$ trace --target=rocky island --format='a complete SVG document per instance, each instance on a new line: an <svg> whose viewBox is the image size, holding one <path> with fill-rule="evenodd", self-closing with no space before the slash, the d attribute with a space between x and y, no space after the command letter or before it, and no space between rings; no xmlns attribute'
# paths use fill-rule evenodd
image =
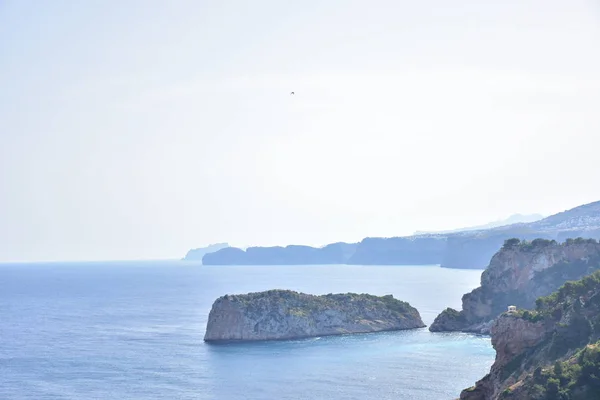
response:
<svg viewBox="0 0 600 400"><path fill-rule="evenodd" d="M288 290L270 290L242 295L225 295L215 301L209 314L204 340L208 342L273 340L292 339L345 334L403 330L425 327L418 311L407 303L396 299L391 295L382 296L348 293L317 296Z"/></svg>

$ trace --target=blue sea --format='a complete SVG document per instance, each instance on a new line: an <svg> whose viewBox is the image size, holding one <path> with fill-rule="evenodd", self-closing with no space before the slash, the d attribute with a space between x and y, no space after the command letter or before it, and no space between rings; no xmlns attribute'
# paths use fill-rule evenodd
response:
<svg viewBox="0 0 600 400"><path fill-rule="evenodd" d="M203 343L206 321L213 301L221 295L281 288L316 294L347 292L390 294L418 308L425 323L430 324L439 312L449 306L459 308L463 294L478 286L481 271L448 269L432 266L205 266L198 263L178 261L139 262L0 264L0 399L318 399L337 400L366 399L447 400L457 398L461 389L471 386L488 372L495 354L487 337L455 333L430 333L427 328L408 331L315 338L303 340L213 345Z"/></svg>

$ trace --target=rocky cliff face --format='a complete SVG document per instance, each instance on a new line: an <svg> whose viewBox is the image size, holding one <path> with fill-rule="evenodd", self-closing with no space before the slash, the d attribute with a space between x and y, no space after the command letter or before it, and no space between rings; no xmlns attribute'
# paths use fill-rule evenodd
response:
<svg viewBox="0 0 600 400"><path fill-rule="evenodd" d="M463 391L460 396L461 400L534 399L540 400L559 399L582 400L600 398L600 303L600 270L579 281L567 283L552 295L538 299L535 311L520 311L511 314L505 313L496 320L491 329L492 343L497 353L496 359L489 373L473 387Z"/></svg>
<svg viewBox="0 0 600 400"><path fill-rule="evenodd" d="M515 363L520 361L519 356L529 349L540 343L546 334L543 324L539 322L535 323L516 317L509 315L504 315L495 321L491 329L492 340L492 344L497 353L495 361L489 373L473 387L465 390L461 393L460 400L488 400L497 398L506 385L514 384L516 379L506 376L506 372L512 368L511 363Z"/></svg>
<svg viewBox="0 0 600 400"><path fill-rule="evenodd" d="M429 330L432 332L455 331L460 331L464 329L468 324L464 314L451 308L447 308L435 319L434 323L430 326Z"/></svg>
<svg viewBox="0 0 600 400"><path fill-rule="evenodd" d="M204 341L242 341L291 339L320 336L410 329L425 327L418 312L407 303L394 299L391 295L379 297L366 294L331 294L323 296L317 296L285 290L273 290L264 292L241 295L228 295L221 297L215 301L210 312Z"/></svg>
<svg viewBox="0 0 600 400"><path fill-rule="evenodd" d="M446 310L438 316L430 328L431 331L458 331L488 333L489 322L506 310L509 305L515 305L521 308L533 308L536 298L552 293L568 280L579 279L600 267L600 245L594 239L585 239L568 240L562 244L547 240L537 239L530 242L522 242L517 239L512 239L505 242L501 250L494 255L488 268L482 273L481 286L462 297L462 311Z"/></svg>

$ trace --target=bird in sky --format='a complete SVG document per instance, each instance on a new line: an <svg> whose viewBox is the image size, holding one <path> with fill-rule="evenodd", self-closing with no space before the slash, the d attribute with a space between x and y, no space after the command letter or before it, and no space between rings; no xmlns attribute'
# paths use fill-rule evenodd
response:
<svg viewBox="0 0 600 400"><path fill-rule="evenodd" d="M295 95L295 92L292 91L290 94L291 95Z"/></svg>

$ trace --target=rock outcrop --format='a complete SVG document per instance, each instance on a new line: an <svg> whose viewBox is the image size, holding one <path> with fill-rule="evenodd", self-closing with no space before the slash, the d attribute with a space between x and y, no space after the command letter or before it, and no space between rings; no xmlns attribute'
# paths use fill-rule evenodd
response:
<svg viewBox="0 0 600 400"><path fill-rule="evenodd" d="M463 400L534 399L563 399L580 400L600 398L600 270L576 282L568 282L556 292L549 296L538 298L535 311L526 310L502 314L494 323L491 330L492 344L497 353L495 361L489 373L473 387L464 390L459 398Z"/></svg>
<svg viewBox="0 0 600 400"><path fill-rule="evenodd" d="M411 329L425 327L418 311L405 302L395 299L390 294L382 297L365 294L332 294L317 296L286 290L271 290L266 292L251 293L243 295L225 295L215 301L210 311L204 340L208 342L227 341L246 341L291 339L321 336Z"/></svg>
<svg viewBox="0 0 600 400"><path fill-rule="evenodd" d="M522 242L517 239L506 240L501 250L494 255L488 268L481 275L481 286L462 296L462 311L448 309L438 316L430 327L430 331L456 331L489 333L489 322L506 310L508 305L514 305L520 308L533 308L537 298L552 293L567 281L579 279L600 267L600 244L594 239L570 239L562 244L549 240L537 239L530 242Z"/></svg>
<svg viewBox="0 0 600 400"><path fill-rule="evenodd" d="M492 344L497 353L495 361L491 368L490 373L477 383L474 387L464 390L461 394L460 400L490 400L496 398L503 389L505 385L509 385L515 382L514 378L506 377L507 373L514 367L511 363L515 364L520 361L520 355L524 354L526 350L535 346L541 342L546 333L543 324L540 322L535 323L510 315L503 315L495 321L491 329L492 339Z"/></svg>
<svg viewBox="0 0 600 400"><path fill-rule="evenodd" d="M464 315L465 314L451 308L447 308L441 313L437 316L432 324L429 329L432 332L458 331L462 331L468 326L468 322Z"/></svg>

